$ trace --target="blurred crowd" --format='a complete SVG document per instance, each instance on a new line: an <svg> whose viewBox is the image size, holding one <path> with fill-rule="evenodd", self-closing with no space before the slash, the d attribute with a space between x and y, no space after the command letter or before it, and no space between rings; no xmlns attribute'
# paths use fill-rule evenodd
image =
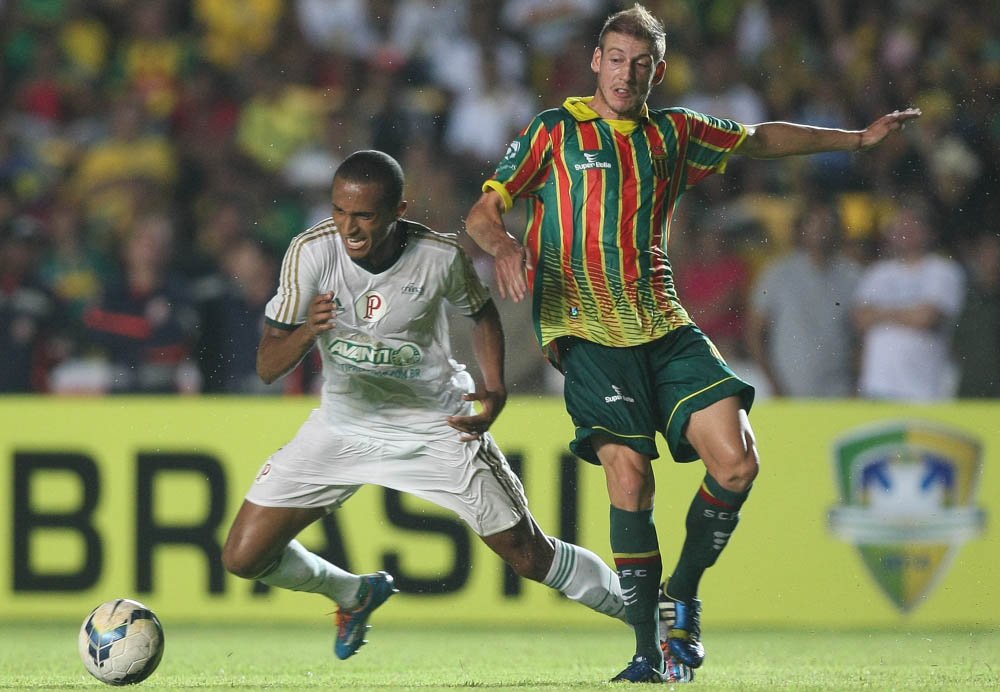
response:
<svg viewBox="0 0 1000 692"><path fill-rule="evenodd" d="M328 214L329 183L339 161L354 150L377 147L400 160L408 176L409 217L441 231L461 232L463 217L509 142L536 112L594 90L589 61L603 19L631 2L590 0L0 0L0 392L106 393L304 393L314 388L317 366L309 360L281 382L265 387L254 375L255 349L288 240ZM874 151L766 161L734 157L727 171L688 193L672 228L671 249L681 300L735 368L768 395L935 399L1000 396L1000 15L995 0L814 0L648 0L667 28L667 75L650 97L651 107L678 105L747 123L778 119L853 130L896 108L919 106L924 117ZM504 304L511 391L544 392L560 386L534 342L525 305ZM490 261L469 245L484 278L492 277ZM459 358L468 358L459 321L453 331Z"/></svg>

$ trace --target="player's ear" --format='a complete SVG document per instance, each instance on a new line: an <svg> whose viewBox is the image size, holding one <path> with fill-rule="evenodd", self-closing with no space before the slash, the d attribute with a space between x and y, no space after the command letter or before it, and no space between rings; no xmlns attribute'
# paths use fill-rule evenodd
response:
<svg viewBox="0 0 1000 692"><path fill-rule="evenodd" d="M655 66L652 84L656 85L662 82L665 74L666 64L665 60L660 60Z"/></svg>
<svg viewBox="0 0 1000 692"><path fill-rule="evenodd" d="M396 218L397 220L404 215L407 208L407 201L402 199L396 209Z"/></svg>
<svg viewBox="0 0 1000 692"><path fill-rule="evenodd" d="M602 53L600 46L599 46L594 49L594 52L592 57L591 68L595 74L599 73L600 67L600 61Z"/></svg>

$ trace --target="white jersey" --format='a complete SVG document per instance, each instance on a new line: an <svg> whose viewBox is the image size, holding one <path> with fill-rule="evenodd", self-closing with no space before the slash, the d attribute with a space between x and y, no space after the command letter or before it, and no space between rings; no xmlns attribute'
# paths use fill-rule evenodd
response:
<svg viewBox="0 0 1000 692"><path fill-rule="evenodd" d="M461 397L475 388L471 376L451 356L445 302L470 317L483 308L491 298L454 234L440 234L418 224L400 219L398 229L406 235L406 245L396 262L380 273L371 273L351 260L332 219L326 219L293 239L284 257L277 292L264 311L269 325L290 330L305 322L310 302L319 294L333 292L336 327L318 337L317 346L322 356L324 381L320 408L325 421L344 433L399 437L440 429L443 434L455 434L443 419L471 408Z"/></svg>
<svg viewBox="0 0 1000 692"><path fill-rule="evenodd" d="M922 304L934 305L945 317L941 325L931 330L922 330L895 323L879 323L870 328L864 338L859 386L861 395L868 398L899 399L917 401L943 400L952 397L957 380L950 350L954 323L963 305L965 294L965 279L961 266L953 260L931 254L914 265L897 259L875 262L862 276L855 297L857 304L893 309L906 309Z"/></svg>

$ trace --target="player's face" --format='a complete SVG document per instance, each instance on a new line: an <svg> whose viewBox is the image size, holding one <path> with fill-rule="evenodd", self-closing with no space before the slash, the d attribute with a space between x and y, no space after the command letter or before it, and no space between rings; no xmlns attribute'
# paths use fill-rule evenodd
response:
<svg viewBox="0 0 1000 692"><path fill-rule="evenodd" d="M651 47L647 42L628 35L611 32L605 35L603 47L596 48L590 66L597 76L597 89L591 107L603 117L610 119L638 119L653 85L662 81L665 68L665 61L654 62Z"/></svg>
<svg viewBox="0 0 1000 692"><path fill-rule="evenodd" d="M885 240L888 247L894 254L905 257L921 255L928 247L931 237L927 223L920 213L904 208L897 215L885 230Z"/></svg>
<svg viewBox="0 0 1000 692"><path fill-rule="evenodd" d="M391 259L398 248L396 237L397 220L405 213L406 203L402 201L398 207L386 203L381 185L374 183L362 183L338 178L333 182L332 196L333 219L344 242L348 255L355 261L362 261L377 266Z"/></svg>
<svg viewBox="0 0 1000 692"><path fill-rule="evenodd" d="M833 251L841 240L842 230L833 211L824 207L819 207L809 211L802 222L801 233L802 246L808 251L824 255Z"/></svg>

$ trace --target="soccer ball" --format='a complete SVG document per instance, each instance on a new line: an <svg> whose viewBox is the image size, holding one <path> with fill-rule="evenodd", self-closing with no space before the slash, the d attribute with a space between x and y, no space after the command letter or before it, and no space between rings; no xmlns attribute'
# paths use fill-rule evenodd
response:
<svg viewBox="0 0 1000 692"><path fill-rule="evenodd" d="M155 614L143 604L133 600L120 598L103 603L93 610L82 623L78 638L78 651L88 672L101 681L113 685L127 685L143 681L155 671L161 659L164 649L164 634L161 624Z"/></svg>

